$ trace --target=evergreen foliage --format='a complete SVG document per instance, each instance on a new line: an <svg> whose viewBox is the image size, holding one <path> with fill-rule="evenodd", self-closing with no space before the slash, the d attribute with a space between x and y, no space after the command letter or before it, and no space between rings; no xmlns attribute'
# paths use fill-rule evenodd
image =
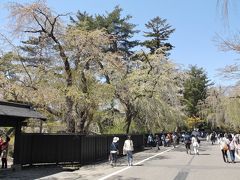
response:
<svg viewBox="0 0 240 180"><path fill-rule="evenodd" d="M145 24L146 28L150 31L146 32L143 33L145 33L144 36L148 38L150 38L150 40L146 40L141 44L144 46L148 48L152 54L156 52L157 49L161 48L161 53L167 56L171 53L168 52L173 48L173 45L168 42L170 36L175 30L175 29L171 27L172 26L168 24L166 19L163 19L158 16L157 16Z"/></svg>
<svg viewBox="0 0 240 180"><path fill-rule="evenodd" d="M10 4L10 15L13 26L12 32L16 34L21 35L17 46L10 42L10 51L3 52L0 58L0 96L6 100L29 102L48 117L47 125L42 126L49 131L58 131L75 132L87 134L94 133L125 133L172 131L187 125L192 128L192 124L185 123L186 116L195 117L192 121L205 118L214 126L219 126L224 123L235 128L239 127L239 123L237 109L239 102L235 100L231 109L232 100L228 101L224 94L214 100L214 96L209 89L210 83L204 70L193 65L186 74L176 64L169 60L170 51L174 46L168 42L170 36L175 30L168 24L166 19L158 17L152 19L145 25L149 32L145 32L144 36L148 39L141 44L151 50L138 52L135 47L140 44L138 40L134 40L134 36L138 33L136 25L130 22L131 15L123 16L122 9L118 6L110 12L103 15L91 15L86 12L78 12L76 17L71 17L71 22L67 24L61 18L69 15L57 14L48 7L44 1L38 1L33 3L25 4L14 3Z"/></svg>
<svg viewBox="0 0 240 180"><path fill-rule="evenodd" d="M98 29L106 31L106 33L110 35L112 43L111 44L107 49L108 51L117 52L124 52L125 57L128 57L133 54L132 48L133 48L138 45L138 41L136 40L132 40L133 36L140 31L136 30L135 29L136 25L129 22L129 21L132 17L129 15L122 17L122 9L118 6L116 6L112 12L107 13L107 15L101 15L99 14L94 16L90 15L85 12L81 13L83 12L78 11L76 18L71 17L72 23L79 28L82 29L89 31Z"/></svg>
<svg viewBox="0 0 240 180"><path fill-rule="evenodd" d="M208 95L207 96L208 87L210 86L209 81L206 74L202 68L198 68L197 66L191 66L189 70L187 72L188 78L185 80L184 85L183 102L186 106L186 111L189 117L199 117L199 111L198 104L205 101Z"/></svg>

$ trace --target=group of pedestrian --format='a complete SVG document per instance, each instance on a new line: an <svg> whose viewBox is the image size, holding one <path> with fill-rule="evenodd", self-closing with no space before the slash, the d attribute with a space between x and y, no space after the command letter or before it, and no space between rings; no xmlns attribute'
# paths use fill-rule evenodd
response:
<svg viewBox="0 0 240 180"><path fill-rule="evenodd" d="M236 134L236 135L229 133L222 133L216 134L218 133L214 132L209 135L207 135L207 141L211 141L212 146L216 141L217 141L220 146L221 151L222 153L223 161L227 163L235 163L236 161L236 155L240 154L240 134ZM172 141L174 148L177 143L177 139L178 137L176 133L171 133L173 134L166 134L168 135L162 134L160 137L157 133L154 138L152 134L148 134L147 140L147 144L152 148L155 142L155 144L158 151L160 148L159 146L164 144L167 141ZM191 145L193 150L194 155L199 155L200 140L198 135L194 135L190 133L184 133L183 138L183 142L184 142L187 154L192 154L191 151ZM133 141L131 140L131 136L127 136L127 138L124 142L123 149L123 155L127 155L127 158L128 166L132 166L133 164ZM117 160L117 156L119 153L119 145L118 143L119 139L118 137L114 137L112 143L110 147L110 157L109 155L111 165L116 165ZM6 155L7 151L8 144L4 146L2 142L3 142L0 137L0 149L2 152L2 168L6 167L7 165ZM6 139L6 142L9 142L10 139Z"/></svg>
<svg viewBox="0 0 240 180"><path fill-rule="evenodd" d="M193 150L195 155L199 155L199 150L200 142L199 137L195 135L191 135L190 133L186 133L184 136L184 142L186 150L187 155L188 154L191 154L191 144L193 148Z"/></svg>
<svg viewBox="0 0 240 180"><path fill-rule="evenodd" d="M221 133L219 139L219 143L223 158L224 162L229 163L231 162L234 163L236 162L236 154L238 154L240 150L240 144L239 135L230 134L225 133ZM229 157L230 154L230 159Z"/></svg>
<svg viewBox="0 0 240 180"><path fill-rule="evenodd" d="M211 141L212 145L216 142L220 145L220 149L222 153L223 161L227 163L235 163L236 161L236 157L240 152L240 136L239 134L227 133L217 133L214 131L208 135L207 136L207 140L208 142Z"/></svg>
<svg viewBox="0 0 240 180"><path fill-rule="evenodd" d="M175 146L177 145L179 141L179 137L177 133L175 132L171 133L165 133L155 134L155 136L154 136L150 133L147 137L147 146L151 148L152 149L155 145L156 149L156 150L160 150L160 146L169 147L172 143L173 147L177 147Z"/></svg>
<svg viewBox="0 0 240 180"><path fill-rule="evenodd" d="M193 135L195 134L188 132L181 134L181 135L176 132L172 132L174 133L162 133L159 138L159 135L157 134L155 135L155 139L152 134L149 134L147 138L147 143L148 147L152 148L154 144L156 145L156 149L159 150L160 148L159 149L160 144L164 146L168 147L172 144L175 149L176 145L180 142L180 138L182 138L182 141L185 145L186 150L187 154L191 154L191 145L195 155L199 155L199 150L200 142L199 135L197 134Z"/></svg>
<svg viewBox="0 0 240 180"><path fill-rule="evenodd" d="M128 135L126 140L124 141L123 150L123 155L127 155L127 158L128 166L132 166L133 164L133 153L134 149L133 142L130 135ZM116 166L117 161L117 157L119 153L119 137L114 137L112 142L110 146L110 153L109 157L110 163L112 166Z"/></svg>
<svg viewBox="0 0 240 180"><path fill-rule="evenodd" d="M0 155L2 163L2 168L7 168L7 161L8 149L10 138L7 136L6 135L5 142L1 136L0 137Z"/></svg>

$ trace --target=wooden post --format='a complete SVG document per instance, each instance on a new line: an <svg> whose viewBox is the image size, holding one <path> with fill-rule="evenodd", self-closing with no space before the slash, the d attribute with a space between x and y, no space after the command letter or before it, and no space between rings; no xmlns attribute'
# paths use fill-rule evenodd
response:
<svg viewBox="0 0 240 180"><path fill-rule="evenodd" d="M41 119L40 122L40 132L38 133L42 133L42 130L43 126L42 128L43 124Z"/></svg>
<svg viewBox="0 0 240 180"><path fill-rule="evenodd" d="M21 139L21 121L17 121L16 124L15 129L15 133L14 148L14 152L13 159L14 157L13 164L14 165L20 165L21 163L20 159L21 141L20 143Z"/></svg>

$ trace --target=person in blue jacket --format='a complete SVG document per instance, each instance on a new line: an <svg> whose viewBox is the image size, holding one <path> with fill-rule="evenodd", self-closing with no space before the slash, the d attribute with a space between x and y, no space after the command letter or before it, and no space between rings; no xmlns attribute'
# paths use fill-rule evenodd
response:
<svg viewBox="0 0 240 180"><path fill-rule="evenodd" d="M117 158L118 152L119 154L118 143L119 139L118 137L114 137L112 142L110 146L110 155L109 160L110 158L110 163L113 167L115 165L116 167Z"/></svg>

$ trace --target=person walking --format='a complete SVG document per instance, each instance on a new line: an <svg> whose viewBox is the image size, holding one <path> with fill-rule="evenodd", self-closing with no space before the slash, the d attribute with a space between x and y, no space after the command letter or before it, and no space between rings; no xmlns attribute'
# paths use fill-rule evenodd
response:
<svg viewBox="0 0 240 180"><path fill-rule="evenodd" d="M239 134L235 135L234 139L235 138L235 142L236 142L236 151L235 151L235 154L236 156L239 157L240 153L239 153L240 152L240 142L239 142ZM238 158L238 159L240 159Z"/></svg>
<svg viewBox="0 0 240 180"><path fill-rule="evenodd" d="M228 139L227 138L227 134L225 134L224 133L224 137L222 134L219 142L220 146L220 147L222 154L224 162L228 163L229 162L227 152L229 148L228 145L230 143Z"/></svg>
<svg viewBox="0 0 240 180"><path fill-rule="evenodd" d="M150 148L152 149L153 143L153 138L152 134L149 134L147 139L147 143Z"/></svg>
<svg viewBox="0 0 240 180"><path fill-rule="evenodd" d="M215 144L216 138L216 132L214 130L210 136L210 138L213 146L214 142Z"/></svg>
<svg viewBox="0 0 240 180"><path fill-rule="evenodd" d="M124 143L123 150L123 154L126 154L127 155L128 165L128 166L132 166L133 164L133 157L132 152L134 151L133 142L131 139L131 136L129 135L128 134L127 138Z"/></svg>
<svg viewBox="0 0 240 180"><path fill-rule="evenodd" d="M206 141L209 142L210 140L210 136L207 132L206 139Z"/></svg>
<svg viewBox="0 0 240 180"><path fill-rule="evenodd" d="M186 133L184 137L184 142L187 154L189 153L191 156L191 151L190 147L191 143L191 137L189 133Z"/></svg>
<svg viewBox="0 0 240 180"><path fill-rule="evenodd" d="M1 157L2 150L3 140L1 136L0 137L0 155Z"/></svg>
<svg viewBox="0 0 240 180"><path fill-rule="evenodd" d="M156 133L155 139L156 145L156 149L159 150L160 150L160 146L159 148L160 144L160 139L158 135Z"/></svg>
<svg viewBox="0 0 240 180"><path fill-rule="evenodd" d="M162 133L161 137L162 145L163 146L165 147L166 145L166 138L165 133Z"/></svg>
<svg viewBox="0 0 240 180"><path fill-rule="evenodd" d="M110 146L110 153L109 157L110 161L110 165L114 166L115 165L116 167L117 158L118 152L119 154L118 143L119 139L118 137L114 137L112 142Z"/></svg>
<svg viewBox="0 0 240 180"><path fill-rule="evenodd" d="M193 134L191 141L193 147L194 153L195 155L199 155L199 149L198 151L199 147L199 143L197 137L196 138Z"/></svg>
<svg viewBox="0 0 240 180"><path fill-rule="evenodd" d="M235 153L237 146L236 139L231 136L229 138L230 143L229 144L229 148L230 156L232 163L235 163Z"/></svg>
<svg viewBox="0 0 240 180"><path fill-rule="evenodd" d="M176 132L174 132L172 136L173 142L173 147L175 148L177 144L178 137Z"/></svg>
<svg viewBox="0 0 240 180"><path fill-rule="evenodd" d="M169 133L168 133L165 140L167 148L168 147L169 147L171 142L172 142L171 134Z"/></svg>
<svg viewBox="0 0 240 180"><path fill-rule="evenodd" d="M2 168L7 168L7 162L8 148L10 139L11 138L7 136L6 139L7 140L3 143L1 149L2 147L1 151L2 149L2 159L1 157L2 164Z"/></svg>

